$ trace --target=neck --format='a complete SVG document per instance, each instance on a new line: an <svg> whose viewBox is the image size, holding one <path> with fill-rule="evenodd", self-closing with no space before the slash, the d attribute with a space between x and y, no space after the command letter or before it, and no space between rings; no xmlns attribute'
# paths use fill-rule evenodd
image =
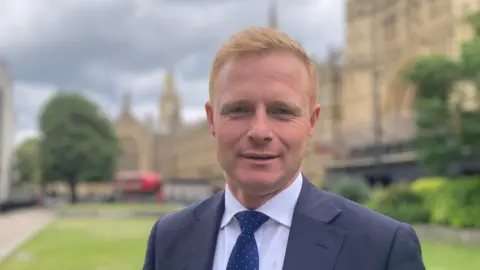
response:
<svg viewBox="0 0 480 270"><path fill-rule="evenodd" d="M227 179L227 184L230 191L235 198L246 208L250 210L257 209L263 205L278 194L290 186L295 180L300 172L297 172L286 184L282 186L271 191L265 192L260 192L262 191L254 188L247 190L241 187L234 182L236 181L230 181L228 176Z"/></svg>

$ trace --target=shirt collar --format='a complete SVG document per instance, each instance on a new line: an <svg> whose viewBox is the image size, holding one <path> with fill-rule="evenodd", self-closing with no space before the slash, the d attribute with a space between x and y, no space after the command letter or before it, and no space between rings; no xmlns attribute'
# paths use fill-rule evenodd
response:
<svg viewBox="0 0 480 270"><path fill-rule="evenodd" d="M256 210L265 214L274 220L290 228L295 206L301 191L303 177L301 173L299 173L291 185L268 201ZM225 211L221 223L221 228L224 228L233 218L236 213L247 210L233 195L226 184L225 193Z"/></svg>

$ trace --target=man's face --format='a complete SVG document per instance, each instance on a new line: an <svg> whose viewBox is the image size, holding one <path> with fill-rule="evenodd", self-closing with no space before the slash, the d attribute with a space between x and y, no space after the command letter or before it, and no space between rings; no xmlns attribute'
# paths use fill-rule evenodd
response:
<svg viewBox="0 0 480 270"><path fill-rule="evenodd" d="M217 78L214 96L212 100L213 104L207 103L206 110L212 134L216 139L218 160L227 177L229 184L258 195L263 195L280 190L291 181L299 171L308 139L312 136L315 124L318 118L319 107L311 108L309 91L310 83L307 69L303 63L291 53L273 52L265 55L251 54L226 63Z"/></svg>

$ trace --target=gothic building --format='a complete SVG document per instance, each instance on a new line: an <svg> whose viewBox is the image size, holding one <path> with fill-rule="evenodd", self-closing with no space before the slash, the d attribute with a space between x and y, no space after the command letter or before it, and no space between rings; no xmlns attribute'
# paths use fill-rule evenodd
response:
<svg viewBox="0 0 480 270"><path fill-rule="evenodd" d="M330 126L335 126L335 132L325 133L321 139L322 145L328 145L335 153L325 164L327 172L358 173L374 181L380 180L386 183L395 180L412 180L427 173L416 164L415 154L411 144L415 129L413 106L416 94L415 89L404 80L402 70L418 56L433 53L440 53L455 58L459 57L461 42L472 37L472 31L465 22L464 17L480 9L480 1L476 0L459 1L455 0L398 0L394 1L382 0L350 0L346 2L345 43L341 69L336 68L341 80L330 79L331 84L335 84L338 93L330 93L322 97L330 100L324 102L336 108L336 116L332 117Z"/></svg>
<svg viewBox="0 0 480 270"><path fill-rule="evenodd" d="M125 93L119 119L117 120L116 125L117 134L123 148L123 152L119 164L119 171L154 171L163 173L168 166L166 161L170 147L169 141L173 139L171 135L177 130L182 128L182 121L180 113L182 108L180 95L172 73L166 73L162 91L159 95L157 110L157 120L148 115L143 121L134 117L132 110L132 92Z"/></svg>

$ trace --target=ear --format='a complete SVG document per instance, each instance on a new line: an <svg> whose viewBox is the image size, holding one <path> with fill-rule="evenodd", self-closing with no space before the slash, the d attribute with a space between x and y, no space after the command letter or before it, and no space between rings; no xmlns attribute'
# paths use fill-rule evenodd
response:
<svg viewBox="0 0 480 270"><path fill-rule="evenodd" d="M208 100L205 105L205 109L210 128L211 135L215 137L214 121L214 117L213 108L210 102Z"/></svg>
<svg viewBox="0 0 480 270"><path fill-rule="evenodd" d="M310 129L308 133L309 136L312 137L315 130L316 125L318 121L320 110L320 106L318 103L314 108L310 117Z"/></svg>

